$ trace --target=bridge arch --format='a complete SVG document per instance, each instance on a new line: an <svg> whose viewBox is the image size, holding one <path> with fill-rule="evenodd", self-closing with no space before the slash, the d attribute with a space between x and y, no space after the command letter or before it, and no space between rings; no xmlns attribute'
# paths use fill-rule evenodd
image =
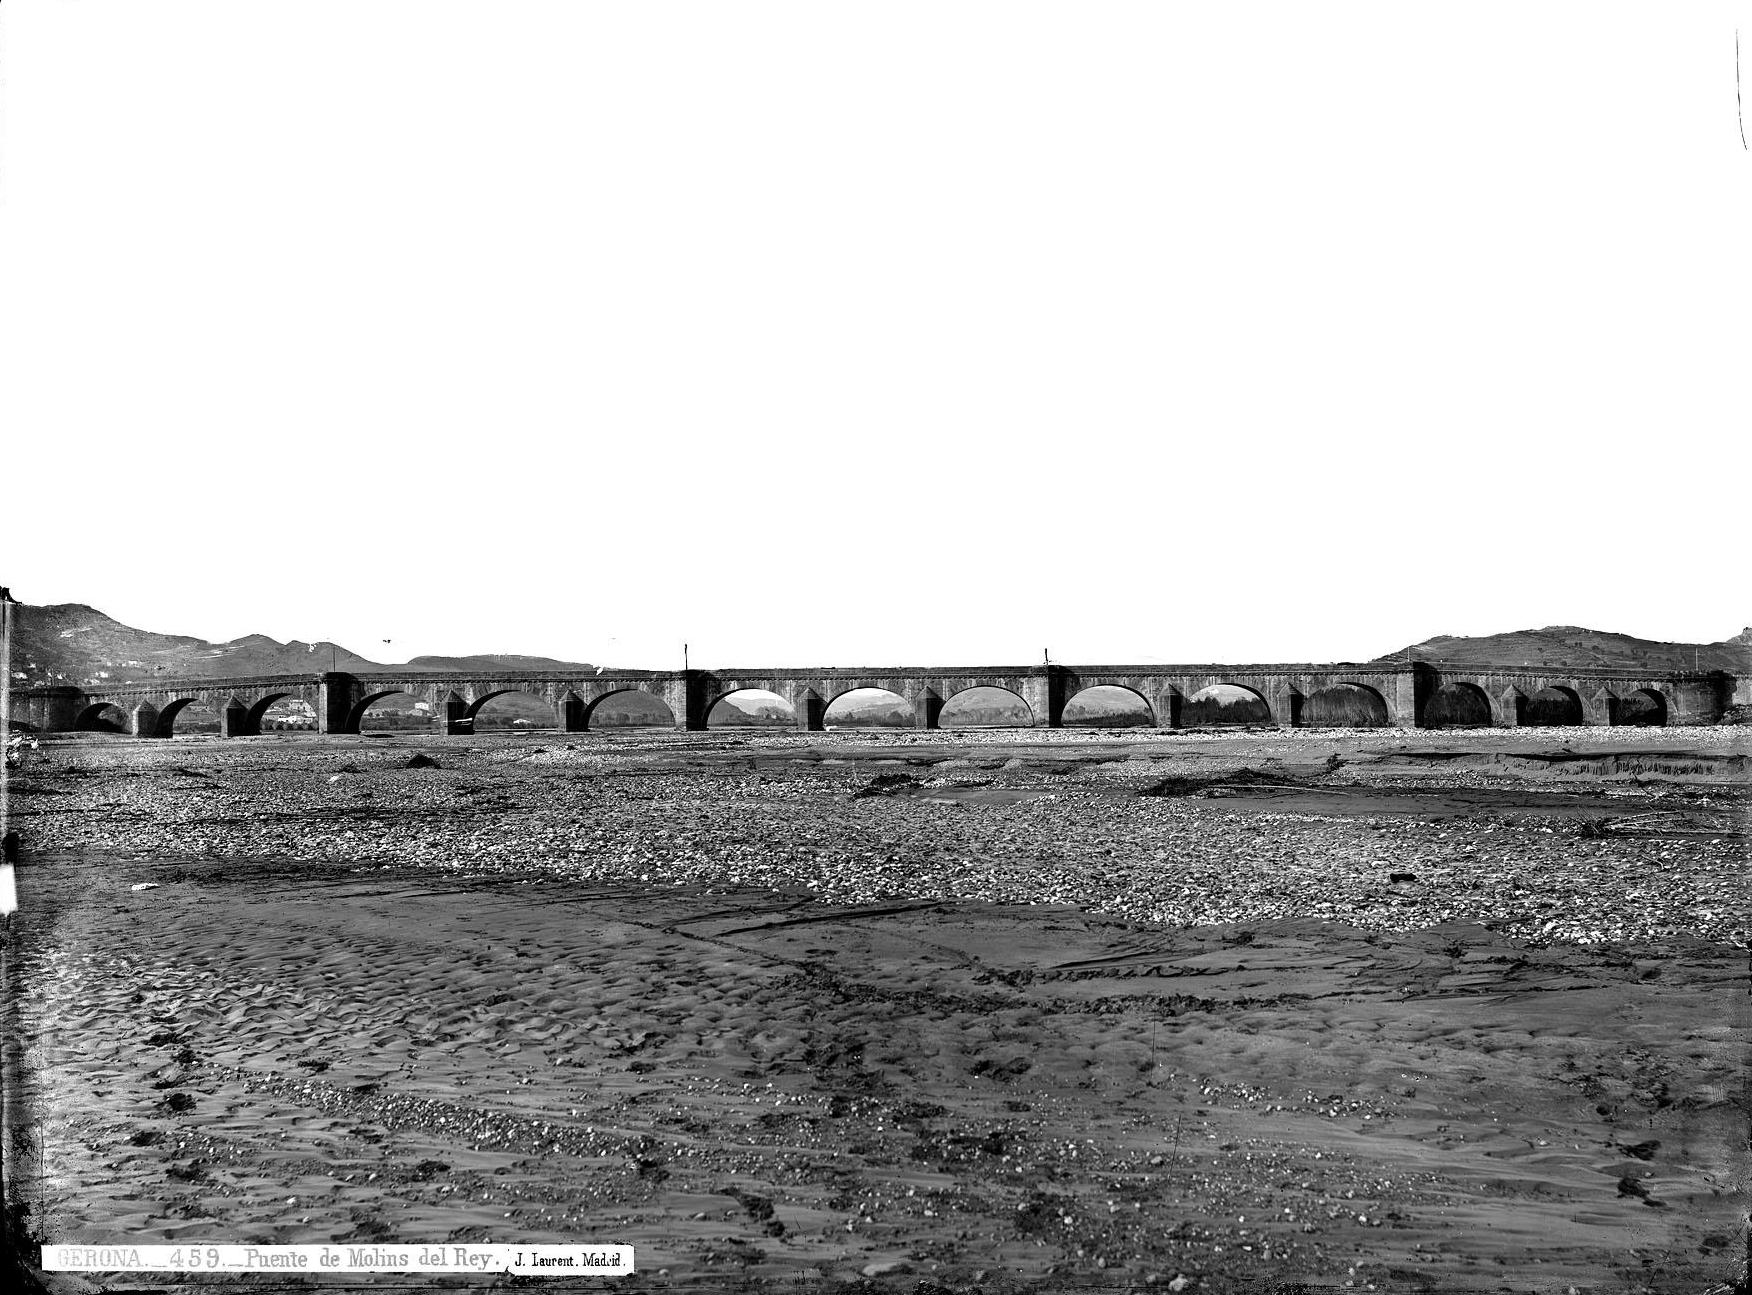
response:
<svg viewBox="0 0 1752 1295"><path fill-rule="evenodd" d="M959 688L944 697L942 708L938 715L938 726L942 728L965 727L1028 727L1039 723L1039 718L1022 695L1012 689L996 684L972 683ZM1019 720L1006 721L994 719L986 722L961 717L984 714L995 717L1006 713L1021 716Z"/></svg>
<svg viewBox="0 0 1752 1295"><path fill-rule="evenodd" d="M399 694L414 696L410 689L394 687L368 693L350 707L344 731L350 734L359 734L362 730L362 724L367 710L384 699Z"/></svg>
<svg viewBox="0 0 1752 1295"><path fill-rule="evenodd" d="M263 732L268 711L278 702L294 695L291 691L270 693L247 706L243 731L245 735L259 735Z"/></svg>
<svg viewBox="0 0 1752 1295"><path fill-rule="evenodd" d="M1066 727L1147 727L1156 724L1156 710L1148 698L1137 689L1124 684L1098 683L1083 686L1066 698L1060 722Z"/></svg>
<svg viewBox="0 0 1752 1295"><path fill-rule="evenodd" d="M540 703L539 707L517 703L509 703L496 709L508 713L512 710L519 712L504 722L514 728L554 728L557 720L547 694L528 687L509 686L485 692L467 704L462 718L474 728L494 727L499 718L488 712L486 725L480 723L483 711L493 703L502 699L523 696ZM538 723L535 715L539 713L541 717ZM520 725L517 720L528 720Z"/></svg>
<svg viewBox="0 0 1752 1295"><path fill-rule="evenodd" d="M1574 689L1565 685L1548 685L1527 697L1519 723L1528 726L1578 726L1586 723L1586 710L1579 693Z"/></svg>
<svg viewBox="0 0 1752 1295"><path fill-rule="evenodd" d="M1613 724L1629 726L1664 726L1668 723L1669 707L1665 694L1657 688L1645 687L1634 690L1619 699L1612 720Z"/></svg>
<svg viewBox="0 0 1752 1295"><path fill-rule="evenodd" d="M708 730L714 727L715 716L719 727L796 727L797 707L788 699L774 691L756 686L730 688L710 699L704 710L705 726ZM728 699L741 696L746 703L757 705L760 709L754 712L745 711L741 703L733 703ZM745 722L737 723L736 717L739 712L746 717ZM781 708L785 711L782 717L774 713Z"/></svg>
<svg viewBox="0 0 1752 1295"><path fill-rule="evenodd" d="M822 720L824 726L843 728L893 728L910 726L913 722L914 706L904 696L885 687L859 686L842 690L832 695L823 709Z"/></svg>
<svg viewBox="0 0 1752 1295"><path fill-rule="evenodd" d="M1349 681L1329 684L1306 695L1301 707L1300 718L1302 725L1321 727L1384 727L1391 723L1391 712L1385 697L1373 686Z"/></svg>
<svg viewBox="0 0 1752 1295"><path fill-rule="evenodd" d="M1455 681L1442 684L1426 699L1420 722L1425 728L1470 727L1490 727L1493 719L1493 709L1490 697L1481 686L1468 682Z"/></svg>
<svg viewBox="0 0 1752 1295"><path fill-rule="evenodd" d="M270 724L276 724L283 729L315 729L315 710L305 694L288 688L285 692L269 692L244 708L244 737L257 738L267 731ZM296 717L269 718L267 713L288 698L305 703L305 713Z"/></svg>
<svg viewBox="0 0 1752 1295"><path fill-rule="evenodd" d="M156 727L156 736L167 738L174 736L177 719L186 710L192 706L199 710L211 710L215 704L210 700L193 697L178 697L167 702L159 709Z"/></svg>
<svg viewBox="0 0 1752 1295"><path fill-rule="evenodd" d="M107 732L126 733L129 727L129 717L127 711L115 702L97 701L87 705L79 711L72 727L75 732Z"/></svg>
<svg viewBox="0 0 1752 1295"><path fill-rule="evenodd" d="M1182 705L1182 726L1270 724L1275 719L1269 701L1259 690L1247 685L1224 680L1205 686L1188 695Z"/></svg>
<svg viewBox="0 0 1752 1295"><path fill-rule="evenodd" d="M658 692L648 687L629 685L610 689L583 703L579 724L583 729L651 726L620 717L644 712L650 716L655 708L660 708L665 718L650 723L673 728L677 720L667 700Z"/></svg>

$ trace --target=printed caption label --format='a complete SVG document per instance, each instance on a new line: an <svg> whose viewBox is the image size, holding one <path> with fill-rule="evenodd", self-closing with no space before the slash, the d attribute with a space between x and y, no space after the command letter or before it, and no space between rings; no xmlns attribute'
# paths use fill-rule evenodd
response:
<svg viewBox="0 0 1752 1295"><path fill-rule="evenodd" d="M243 1245L224 1244L130 1245L64 1245L44 1246L41 1266L48 1271L98 1271L372 1273L511 1273L521 1276L557 1275L610 1277L634 1272L634 1247L622 1245L529 1245L507 1244L356 1245L338 1244Z"/></svg>

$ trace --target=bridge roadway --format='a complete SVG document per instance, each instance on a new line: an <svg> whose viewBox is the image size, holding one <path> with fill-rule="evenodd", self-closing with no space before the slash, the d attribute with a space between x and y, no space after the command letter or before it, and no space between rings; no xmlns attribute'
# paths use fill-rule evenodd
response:
<svg viewBox="0 0 1752 1295"><path fill-rule="evenodd" d="M1424 662L1366 664L917 667L566 672L442 672L387 668L371 671L105 683L101 686L14 690L14 716L43 732L92 729L107 706L125 713L129 732L145 737L171 737L179 711L200 701L218 711L222 736L258 735L271 705L296 698L312 707L322 733L357 733L367 709L397 692L425 701L448 734L468 733L485 702L510 691L543 697L563 732L585 732L597 707L614 694L639 691L665 703L679 730L705 730L715 703L740 690L761 689L777 694L792 707L800 731L820 731L833 700L857 688L891 691L911 706L916 728L935 729L945 703L968 688L1000 687L1025 701L1035 726L1060 727L1067 705L1081 690L1102 685L1126 689L1142 699L1156 728L1178 729L1186 702L1213 685L1233 685L1251 692L1284 728L1331 722L1334 699L1344 699L1353 715L1366 710L1375 724L1408 728L1424 725L1432 704L1498 726L1515 726L1527 718L1530 699L1541 698L1543 713L1594 726L1618 723L1635 711L1640 722L1695 726L1718 722L1744 682L1723 672L1653 673L1508 667L1483 670Z"/></svg>

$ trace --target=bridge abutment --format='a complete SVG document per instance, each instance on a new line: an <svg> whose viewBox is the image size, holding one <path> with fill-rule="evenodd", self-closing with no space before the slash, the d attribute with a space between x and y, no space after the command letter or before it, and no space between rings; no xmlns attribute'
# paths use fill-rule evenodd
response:
<svg viewBox="0 0 1752 1295"><path fill-rule="evenodd" d="M1736 680L1732 677L1719 672L1704 680L1683 682L1671 688L1668 694L1668 724L1683 726L1709 725L1719 723L1727 709L1736 703Z"/></svg>
<svg viewBox="0 0 1752 1295"><path fill-rule="evenodd" d="M32 690L28 693L21 689L14 690L12 718L42 732L61 732L73 730L88 702L87 694L80 688L69 686L54 686Z"/></svg>

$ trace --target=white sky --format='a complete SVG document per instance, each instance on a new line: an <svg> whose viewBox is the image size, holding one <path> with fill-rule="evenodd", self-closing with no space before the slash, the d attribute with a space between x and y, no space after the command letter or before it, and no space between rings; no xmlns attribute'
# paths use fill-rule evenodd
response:
<svg viewBox="0 0 1752 1295"><path fill-rule="evenodd" d="M534 3L17 0L0 6L0 413L5 441L0 580L27 602L84 601L141 628L211 637L334 638L371 656L510 650L628 665L730 665L1075 661L1361 659L1427 636L1571 623L1659 638L1716 640L1752 621L1744 560L1752 327L1752 164L1735 117L1734 30L1752 45L1745 5L1190 5L1102 3Z"/></svg>

